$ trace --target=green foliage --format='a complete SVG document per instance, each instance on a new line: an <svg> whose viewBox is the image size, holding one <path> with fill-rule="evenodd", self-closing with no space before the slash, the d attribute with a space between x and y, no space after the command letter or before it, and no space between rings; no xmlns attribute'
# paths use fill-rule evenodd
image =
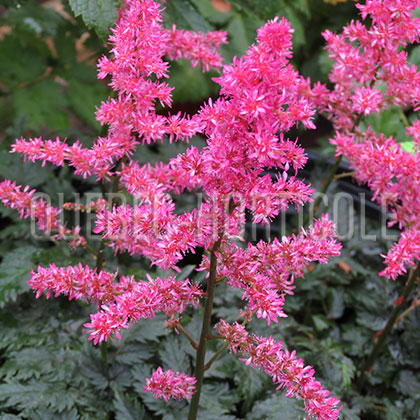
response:
<svg viewBox="0 0 420 420"><path fill-rule="evenodd" d="M75 16L81 16L84 22L88 28L95 29L99 36L106 39L109 34L109 28L114 24L118 17L118 13L117 9L121 2L117 0L91 0L87 1L83 0L69 0L70 6Z"/></svg>
<svg viewBox="0 0 420 420"><path fill-rule="evenodd" d="M401 141L408 139L407 134L406 136L405 128L402 122L404 122L401 108L396 106L392 106L388 109L384 110L378 114L374 113L366 117L364 121L361 125L363 127L371 126L372 129L377 133L381 132L385 134L385 136L392 136L398 140Z"/></svg>
<svg viewBox="0 0 420 420"><path fill-rule="evenodd" d="M192 30L200 32L205 32L211 30L211 26L207 22L205 18L201 15L191 0L179 0L177 1L168 2L165 6L165 24L169 26L174 22L179 27L183 29Z"/></svg>
<svg viewBox="0 0 420 420"><path fill-rule="evenodd" d="M19 247L14 251L9 252L4 255L0 267L0 307L2 307L8 302L16 299L18 295L30 289L29 288L26 281L33 266L35 261L35 255L40 253L36 248L31 246Z"/></svg>
<svg viewBox="0 0 420 420"><path fill-rule="evenodd" d="M0 42L0 54L2 58L0 61L0 83L11 88L19 85L22 83L29 82L37 78L43 74L46 68L48 55L44 45L36 38L23 39L13 35L7 35ZM16 50L21 53L16 54ZM31 66L26 65L31 62Z"/></svg>
<svg viewBox="0 0 420 420"><path fill-rule="evenodd" d="M59 14L50 4L39 4L34 0L29 0L24 2L10 4L0 18L0 24L10 28L10 32L0 39L0 103L0 124L3 131L2 140L10 143L16 137L34 134L48 136L60 135L72 138L99 133L100 127L94 116L95 108L109 93L108 87L96 81L95 59L103 52L103 46L94 32L89 32L85 26L66 15ZM102 14L98 13L96 18L101 19ZM82 1L86 5L95 3ZM20 175L18 170L14 175Z"/></svg>
<svg viewBox="0 0 420 420"><path fill-rule="evenodd" d="M136 398L128 398L127 396L121 395L116 387L114 391L114 396L113 407L115 411L115 416L116 420L134 420L141 419L145 418L145 411L143 407Z"/></svg>
<svg viewBox="0 0 420 420"><path fill-rule="evenodd" d="M245 418L248 420L273 420L281 418L281 420L302 420L306 418L302 404L298 401L294 399L285 397L283 393L274 393L276 394L271 394L265 399L257 402L250 413Z"/></svg>
<svg viewBox="0 0 420 420"><path fill-rule="evenodd" d="M68 96L69 102L77 116L84 122L98 131L100 130L100 123L96 120L95 115L96 108L101 102L101 101L106 99L107 95L107 89L104 85L87 83L74 79L70 81L68 89Z"/></svg>
<svg viewBox="0 0 420 420"><path fill-rule="evenodd" d="M43 80L23 90L18 90L13 97L13 106L16 113L21 113L26 116L29 123L37 132L43 124L54 130L56 131L69 128L69 121L66 113L63 108L67 105L67 101L60 87L60 85L52 80ZM36 108L34 105L34 100L36 103Z"/></svg>
<svg viewBox="0 0 420 420"><path fill-rule="evenodd" d="M12 179L21 185L30 185L35 188L43 184L51 177L51 172L50 168L43 168L33 164L32 162L25 162L20 157L9 153L9 147L0 147L0 159L2 163L0 167L0 175L8 179Z"/></svg>

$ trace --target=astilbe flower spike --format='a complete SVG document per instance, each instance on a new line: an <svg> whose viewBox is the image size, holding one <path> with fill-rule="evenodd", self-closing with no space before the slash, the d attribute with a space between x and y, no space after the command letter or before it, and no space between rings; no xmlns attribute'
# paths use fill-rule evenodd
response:
<svg viewBox="0 0 420 420"><path fill-rule="evenodd" d="M156 371L153 371L151 378L146 378L146 386L144 386L144 391L151 391L155 398L162 398L167 402L170 398L179 399L191 399L195 389L196 378L187 375L183 372L174 372L171 370L163 371L161 367L158 367Z"/></svg>
<svg viewBox="0 0 420 420"><path fill-rule="evenodd" d="M86 240L80 233L80 227L76 226L75 228L70 229L60 222L60 216L61 210L51 206L39 195L36 195L36 191L28 186L23 187L9 180L5 180L0 183L0 199L4 206L18 211L21 219L30 218L35 221L39 229L57 240L66 239L71 239L69 243L70 247L82 246L86 246Z"/></svg>
<svg viewBox="0 0 420 420"><path fill-rule="evenodd" d="M38 267L38 271L32 270L29 284L32 289L37 291L37 299L45 290L47 299L54 292L54 296L67 295L70 299L82 299L102 303L101 309L97 314L92 314L90 323L86 323L85 327L90 328L90 339L96 344L105 340L114 332L119 339L120 335L119 330L128 327L134 321L147 318L151 319L158 312L162 312L171 317L178 313L182 313L187 305L196 305L202 293L199 288L194 285L187 279L183 281L178 281L172 276L153 279L147 274L147 281L137 281L132 277L122 276L118 282L114 282L116 275L103 271L98 272L82 265L57 268L53 263L49 268Z"/></svg>
<svg viewBox="0 0 420 420"><path fill-rule="evenodd" d="M204 34L175 29L167 30L162 26L160 4L151 0L131 0L126 2L125 8L110 37L112 58L104 57L100 58L98 77L102 79L109 75L113 76L110 85L118 93L117 97L102 103L97 113L98 122L110 125L107 137L99 137L92 148L85 148L78 142L70 145L58 138L54 140L44 140L37 138L27 140L21 139L17 141L12 150L21 154L33 161L39 160L61 166L66 162L75 169L75 173L84 177L94 175L100 180L107 179L113 174L115 163L124 157L128 158L139 143L149 143L162 140L166 135L172 140L188 140L200 130L201 125L197 118L182 117L180 114L164 116L156 114L156 101L165 106L171 106L171 92L173 88L160 79L168 78L168 63L162 59L166 54L172 59L186 58L194 65L202 65L204 70L221 67L221 58L217 50L226 40L226 34L222 32L211 32Z"/></svg>
<svg viewBox="0 0 420 420"><path fill-rule="evenodd" d="M239 359L255 368L260 368L273 378L273 382L280 388L285 388L287 397L294 396L304 401L308 417L313 416L320 420L328 420L337 418L340 410L339 406L339 400L334 397L317 381L313 378L314 372L312 367L304 365L303 361L295 357L296 351L290 353L287 349L283 349L283 344L274 340L271 336L267 338L249 335L244 326L237 323L229 324L222 320L215 327L229 344L228 349L235 354L239 352L242 357Z"/></svg>
<svg viewBox="0 0 420 420"><path fill-rule="evenodd" d="M338 255L341 247L335 240L334 224L324 215L321 220L315 221L314 225L307 231L303 230L299 236L286 237L280 242L276 238L270 243L261 241L255 246L250 244L244 249L233 243L223 243L219 252L220 262L218 269L218 278L226 277L229 285L243 291L242 299L248 302L247 309L248 320L254 313L258 318L266 319L268 326L272 322L278 322L278 318L287 317L283 310L285 295L293 295L294 283L295 279L303 276L305 268L312 262L316 261L327 263L329 257ZM202 268L208 268L209 264L208 259L203 259Z"/></svg>

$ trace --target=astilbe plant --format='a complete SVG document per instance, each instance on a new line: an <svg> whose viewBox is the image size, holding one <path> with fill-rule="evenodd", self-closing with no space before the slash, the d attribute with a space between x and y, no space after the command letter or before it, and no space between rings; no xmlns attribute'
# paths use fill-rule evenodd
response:
<svg viewBox="0 0 420 420"><path fill-rule="evenodd" d="M368 0L363 4L356 4L363 20L368 22L353 21L344 27L342 34L335 34L328 30L322 33L327 42L326 48L334 64L329 79L334 84L331 91L320 85L316 86L317 95L314 99L320 110L326 112L336 132L330 143L336 146L336 163L333 168L333 173L344 155L355 172L351 173L359 183L367 183L373 193L373 198L384 209L390 212L389 226L397 225L402 231L399 241L395 243L384 257L385 267L379 274L393 280L407 271L407 267L411 268L405 288L392 311L388 322L370 356L361 370L359 385L363 385L365 374L372 366L401 309L401 305L408 297L413 288L420 273L420 221L418 216L420 212L420 120L415 120L410 123L405 114L406 110L418 111L420 107L420 73L415 65L409 62L406 47L420 40L420 18L415 16L415 10L420 7L420 0ZM369 125L364 131L359 123L367 115L381 112L391 106L399 107L401 119L413 141L412 154L404 149L397 139L374 131Z"/></svg>
<svg viewBox="0 0 420 420"><path fill-rule="evenodd" d="M156 113L157 103L170 107L172 87L165 81L169 76L169 64L163 58L175 59L184 58L206 70L220 67L221 61L217 48L226 41L226 33L214 32L204 34L164 28L161 22L162 5L152 0L127 0L110 38L111 56L102 58L99 63L99 78L111 77L110 85L117 94L101 105L96 119L109 126L108 136L97 139L90 149L77 142L71 145L62 140L22 139L16 141L13 150L30 160L62 166L67 163L79 176L95 175L100 183L110 182L113 193L125 188L138 202L134 205L91 205L97 215L95 232L102 235L101 248L96 252L97 267L40 267L32 272L29 282L37 297L64 294L70 298L98 302L100 308L85 325L94 344L107 340L140 319L151 318L158 312L166 313L168 326L185 334L197 351L194 375L157 368L146 382L145 390L165 399L192 398L188 419L196 419L204 373L222 350L227 348L253 367L260 368L273 378L277 387L287 389L287 395L303 399L308 415L320 419L338 418L339 403L314 377L314 370L272 337L259 337L248 333L244 326L255 317L263 319L269 324L287 316L283 311L285 296L293 294L295 280L303 275L306 266L315 261L326 263L329 257L338 255L341 246L336 240L333 223L324 215L309 228L296 235L254 245L239 245L247 209L253 214L254 222L267 223L290 205L299 206L311 200L312 188L294 177L307 160L304 151L296 143L285 138L283 133L299 123L308 128L314 128L311 85L290 66L292 29L285 19L274 19L258 30L256 42L243 58L235 58L215 80L220 86L220 98L205 103L196 116L187 116ZM148 257L152 264L164 269L179 271L177 264L185 254L200 246L206 251L198 270L207 271L207 283L204 289L189 280L178 281L175 276L142 280L102 271L104 246L109 246L116 252ZM23 217L33 217L40 227L56 239L63 239L67 230L58 220L59 210L31 198L34 193L7 180L1 184L1 199L6 206L17 209ZM223 282L241 290L245 308L237 315L244 322L229 324L221 318L215 327L225 343L206 365L206 344L212 337L212 307L216 286ZM201 151L192 146L166 164L141 166L130 158L138 146L159 141L186 141L199 132L206 137L206 145ZM188 305L197 306L202 302L204 307L200 340L196 343L181 324L181 314ZM186 191L201 191L205 201L193 211L176 214L173 196ZM76 228L71 234L72 245L89 246ZM280 173L274 180L265 172L275 167Z"/></svg>
<svg viewBox="0 0 420 420"><path fill-rule="evenodd" d="M414 64L409 65L407 52L401 48L409 43L418 42L420 35L420 18L413 17L413 11L420 6L420 1L376 1L370 0L365 5L357 4L363 19L370 17L371 23L369 27L356 20L345 26L341 36L326 30L323 35L327 41L327 49L334 63L330 78L334 85L334 89L319 96L323 102L320 108L326 111L334 124L336 135L331 141L337 148L336 156L346 156L355 170L355 176L358 181L369 184L378 203L391 211L391 226L397 224L404 232L399 243L394 246L386 257L387 267L380 274L394 279L399 275L406 272L406 265L414 266L420 255L419 244L419 181L418 164L420 155L404 151L396 139L375 132L369 127L363 132L358 125L362 116L380 112L392 105L397 105L404 109L408 107L419 109L420 99L420 74ZM420 124L416 120L407 129L408 134L412 136L418 150Z"/></svg>

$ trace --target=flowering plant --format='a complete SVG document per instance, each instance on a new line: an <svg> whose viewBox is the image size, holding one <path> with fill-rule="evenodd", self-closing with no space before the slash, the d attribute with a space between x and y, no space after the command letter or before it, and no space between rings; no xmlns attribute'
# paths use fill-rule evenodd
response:
<svg viewBox="0 0 420 420"><path fill-rule="evenodd" d="M416 40L419 31L417 20L410 17L417 2L390 3L370 2L360 7L363 17L372 14L372 27L369 31L361 23L353 23L344 30L344 38L325 31L331 57L337 61L332 73L333 91L317 83L314 87L290 65L292 30L287 20L274 18L258 30L256 42L243 57L234 59L215 80L220 86L220 98L208 100L195 116L166 112L172 101L168 61L182 58L207 71L223 64L218 50L227 40L224 32L199 33L162 26L162 5L152 0L126 0L110 37L111 56L100 58L98 78L111 77L110 85L115 94L102 104L97 113L98 122L109 127L108 134L98 138L90 148L64 140L18 139L11 150L33 162L72 167L77 175L94 177L115 196L135 198L135 204L117 204L117 200L96 200L84 209L96 215L94 232L101 235L101 245L96 251L79 225L69 229L60 219L61 210L52 206L28 187L6 180L1 183L0 196L4 205L17 210L22 218L31 217L53 241L70 240L71 247L83 247L94 255L96 268L80 265L39 267L31 272L30 286L39 298L45 291L47 297L61 295L96 303L99 309L85 325L94 344L117 338L135 322L164 312L167 327L187 338L196 353L194 372L190 374L157 367L143 388L164 399L191 399L188 419L197 418L204 375L225 348L247 364L259 368L272 377L277 388L286 388L286 395L303 399L308 416L320 419L337 419L341 405L314 377L314 370L274 338L250 334L245 326L257 317L269 325L287 317L284 307L286 295L294 295L295 282L313 262L327 263L329 257L339 255L341 245L337 242L333 224L325 214L299 233L270 241L246 245L241 241L246 211L250 212L255 223L267 224L290 205L298 207L309 201L314 190L295 176L308 160L303 149L284 134L299 123L308 130L316 127L313 121L316 106L330 115L338 132L334 140L338 154L348 156L359 181L368 182L377 197L393 209L393 221L406 229L398 245L393 247L386 260L388 266L382 273L393 278L405 271L404 263L413 266L418 256L414 197L417 180L415 168L416 156L402 151L393 140L359 128L361 118L390 104L417 106L415 69L394 60L407 58L397 47ZM152 264L171 273L154 278L141 279L104 270L104 247L111 247L116 254L127 253L148 258ZM201 150L192 145L168 163L139 165L132 157L136 150L156 142L188 142L195 135L204 136L206 143ZM213 323L213 302L218 286L223 284L240 291L244 305L237 315L241 322L228 323L222 318ZM186 254L196 252L199 247L205 251L197 271L206 272L206 282L203 286L185 278L177 279L180 262ZM204 306L200 336L196 342L182 323L187 306L195 307ZM191 211L178 212L175 198L186 191L200 192L203 202ZM224 343L206 362L206 349L210 341L222 339ZM279 171L274 180L266 171L272 167ZM408 130L415 138L417 124ZM411 288L418 275L412 273ZM75 204L67 203L64 208L73 209ZM371 166L372 155L377 161ZM391 36L385 36L391 26Z"/></svg>
<svg viewBox="0 0 420 420"><path fill-rule="evenodd" d="M168 326L182 332L181 315L186 305L198 305L201 297L206 299L200 341L191 343L197 351L194 377L157 368L145 387L157 397L192 398L189 419L196 419L205 366L206 344L211 333L211 314L216 284L225 281L242 291L246 306L239 315L248 323L255 316L266 319L268 324L286 316L283 310L285 296L292 293L295 278L302 276L304 268L312 261L326 262L328 257L339 253L340 245L336 242L332 223L324 216L300 235L241 248L236 241L240 236L246 208L251 211L256 222L266 223L290 204L297 206L310 199L311 188L287 173L291 167L296 171L304 165L306 158L300 146L275 133L286 131L299 122L313 129L309 84L289 65L292 29L285 19L270 21L258 31L257 42L243 58L234 60L216 80L221 86L220 99L208 102L194 117L156 114L156 101L169 107L171 103L171 87L160 79L168 76L169 64L162 58L178 59L182 57L207 70L221 65L220 57L216 50L227 38L221 31L203 34L161 27L161 5L151 0L127 0L110 39L112 58L102 58L99 63L99 77L112 76L111 87L119 94L101 105L96 116L101 123L110 125L108 136L97 140L90 150L77 143L69 146L65 141L34 139L17 141L12 150L33 161L39 160L61 166L66 162L81 176L95 175L100 183L112 179L115 193L122 186L140 202L133 206L96 207L97 217L95 232L101 233L104 244L119 252L144 255L160 268L177 270L177 263L185 253L201 245L206 253L199 269L208 271L206 291L187 280L180 282L173 276L142 281L123 276L116 283L114 274L103 271L100 262L94 270L82 266L58 268L54 265L33 271L29 283L39 296L44 292L100 302L100 309L86 325L94 344L102 342L139 319L152 317L162 310L168 317ZM308 414L321 418L335 418L339 414L338 403L313 377L313 371L271 338L249 337L242 341L246 329L238 324L229 325L222 319L216 328L232 351L245 355L249 364L262 367L280 387L286 387L289 395L296 395L304 399ZM2 184L2 200L5 205L19 210L22 217L33 216L40 228L52 233L55 239L63 239L67 233L73 234L72 246L87 244L77 227L70 233L58 220L58 210L32 198L33 192L5 180ZM207 145L200 152L194 145L166 165L140 166L129 157L138 145L164 140L187 141L198 131L207 136ZM177 216L170 192L178 194L185 190L201 189L205 200L198 209ZM275 180L262 172L269 167L280 167L283 173Z"/></svg>

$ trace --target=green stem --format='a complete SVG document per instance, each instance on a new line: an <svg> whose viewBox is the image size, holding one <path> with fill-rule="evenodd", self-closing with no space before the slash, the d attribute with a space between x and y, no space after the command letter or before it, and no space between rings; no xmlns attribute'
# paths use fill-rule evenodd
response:
<svg viewBox="0 0 420 420"><path fill-rule="evenodd" d="M209 361L205 364L204 369L206 371L209 369L214 362L219 356L228 346L230 343L227 341L221 345L214 354Z"/></svg>
<svg viewBox="0 0 420 420"><path fill-rule="evenodd" d="M100 272L102 269L104 262L104 256L103 252L105 248L105 242L102 238L96 257L96 268L97 272Z"/></svg>
<svg viewBox="0 0 420 420"><path fill-rule="evenodd" d="M347 172L335 175L334 178L334 180L336 180L348 177L353 177L355 175L355 171L350 171L352 172Z"/></svg>
<svg viewBox="0 0 420 420"><path fill-rule="evenodd" d="M362 389L366 379L366 376L370 371L376 359L382 350L386 340L394 325L396 320L402 309L403 302L405 302L412 291L420 274L420 263L415 270L411 269L409 275L408 279L403 292L401 296L402 300L401 304L395 305L385 327L382 331L369 357L365 361L362 367L361 372L356 384L356 388L360 391Z"/></svg>
<svg viewBox="0 0 420 420"><path fill-rule="evenodd" d="M208 341L213 340L222 339L226 338L224 336L220 335L209 334L207 337L207 338Z"/></svg>
<svg viewBox="0 0 420 420"><path fill-rule="evenodd" d="M405 126L408 127L411 125L409 121L402 108L399 107L400 115L402 121Z"/></svg>
<svg viewBox="0 0 420 420"><path fill-rule="evenodd" d="M342 156L341 155L337 157L336 157L334 165L331 168L328 175L322 187L321 192L315 201L313 206L314 210L314 217L320 205L322 200L330 185L334 179L337 170L342 160ZM304 223L305 227L309 222L310 215L308 213L308 215Z"/></svg>
<svg viewBox="0 0 420 420"><path fill-rule="evenodd" d="M92 253L94 257L97 257L98 255L98 251L96 250L88 244L87 243L84 247Z"/></svg>
<svg viewBox="0 0 420 420"><path fill-rule="evenodd" d="M207 371L224 350L230 345L229 341L227 341L221 345L216 351L214 355L211 358L205 365L204 367L205 371ZM245 318L240 325L245 326L246 326L248 322ZM219 335L217 336L212 336L217 338L226 339L224 336Z"/></svg>
<svg viewBox="0 0 420 420"><path fill-rule="evenodd" d="M221 236L212 249L210 255L210 266L209 277L207 285L207 298L204 310L204 312L201 333L196 355L196 363L194 375L196 379L196 389L192 398L188 416L188 420L196 420L198 412L199 405L205 369L205 360L207 339L210 329L215 287L217 271L217 260L216 253L221 243Z"/></svg>
<svg viewBox="0 0 420 420"><path fill-rule="evenodd" d="M183 333L190 342L192 346L196 351L198 347L198 345L192 337L184 327L179 323L175 328L179 330L179 331Z"/></svg>

